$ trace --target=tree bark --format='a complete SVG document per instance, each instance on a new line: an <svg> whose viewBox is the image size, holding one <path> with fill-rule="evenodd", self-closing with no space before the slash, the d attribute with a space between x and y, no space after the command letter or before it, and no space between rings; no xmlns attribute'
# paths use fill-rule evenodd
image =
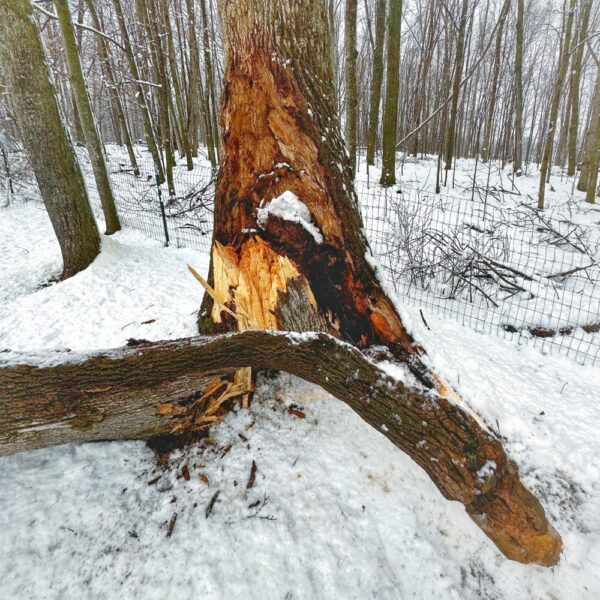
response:
<svg viewBox="0 0 600 600"><path fill-rule="evenodd" d="M572 28L574 16L576 0L570 0L565 24L563 45L559 60L556 82L554 87L548 120L540 171L540 179L538 195L538 208L543 210L545 201L545 193L546 181L549 176L554 142L555 133L562 92L569 62L569 56Z"/></svg>
<svg viewBox="0 0 600 600"><path fill-rule="evenodd" d="M3 65L23 143L33 168L44 203L60 245L63 261L62 279L67 278L86 268L98 255L100 248L100 239L93 213L89 204L85 183L59 108L56 92L49 70L45 62L41 38L33 17L31 5L28 0L0 0L0 61Z"/></svg>
<svg viewBox="0 0 600 600"><path fill-rule="evenodd" d="M357 93L357 0L346 0L345 23L345 69L346 91L346 115L345 136L346 144L350 159L350 164L353 176L356 170L357 138L357 120L358 114Z"/></svg>
<svg viewBox="0 0 600 600"><path fill-rule="evenodd" d="M101 35L97 35L97 47L103 67L106 81L106 85L115 111L118 124L123 136L123 140L127 150L131 166L136 177L140 174L133 146L129 129L120 97L117 90L113 69L111 62L110 53L106 38ZM102 33L103 28L94 4L93 0L85 0L95 29Z"/></svg>
<svg viewBox="0 0 600 600"><path fill-rule="evenodd" d="M577 188L580 191L587 191L591 177L591 164L593 159L594 147L600 135L600 64L597 69L592 102L591 113L588 129L586 133L585 142Z"/></svg>
<svg viewBox="0 0 600 600"><path fill-rule="evenodd" d="M111 234L121 229L120 223L111 186L101 141L92 110L80 62L68 0L54 0L65 51L65 55L71 84L74 94L78 112L81 122L103 212L105 218L106 234Z"/></svg>
<svg viewBox="0 0 600 600"><path fill-rule="evenodd" d="M386 0L376 0L375 31L375 42L373 54L373 69L371 82L368 131L367 162L368 165L374 165L381 98L381 94L383 78L383 56L385 29Z"/></svg>
<svg viewBox="0 0 600 600"><path fill-rule="evenodd" d="M581 11L578 35L576 40L578 45L573 56L573 63L571 77L570 94L571 108L569 130L567 175L571 176L575 175L577 162L577 137L579 125L580 103L580 87L583 58L585 43L588 33L588 25L592 4L592 0L588 0L583 3Z"/></svg>
<svg viewBox="0 0 600 600"><path fill-rule="evenodd" d="M136 92L136 100L141 110L147 147L153 159L156 174L160 182L164 182L165 177L159 151L157 145L154 131L146 97L146 93L140 81L140 75L136 59L132 48L129 34L122 9L121 0L113 0L113 2L121 36L122 43L125 49L125 53L131 75L134 81L134 88Z"/></svg>
<svg viewBox="0 0 600 600"><path fill-rule="evenodd" d="M514 150L513 169L516 176L521 176L522 172L523 123L523 43L524 21L524 0L517 0L516 38L515 45L515 123Z"/></svg>
<svg viewBox="0 0 600 600"><path fill-rule="evenodd" d="M396 181L395 175L396 157L396 142L398 110L400 49L400 40L402 9L402 0L389 0L388 42L386 72L386 85L383 122L382 157L382 170L380 184L385 187L393 186Z"/></svg>
<svg viewBox="0 0 600 600"><path fill-rule="evenodd" d="M463 69L465 41L469 4L468 0L463 0L459 24L455 61L455 66L453 80L452 97L448 123L445 136L445 168L446 172L452 169L452 164L454 156L454 148L459 95Z"/></svg>
<svg viewBox="0 0 600 600"><path fill-rule="evenodd" d="M595 199L597 194L598 180L598 173L600 165L600 95L597 95L594 100L596 106L594 113L595 122L590 134L590 147L588 171L588 176L586 192L586 202L591 203L595 203ZM597 77L600 81L600 67L599 65Z"/></svg>
<svg viewBox="0 0 600 600"><path fill-rule="evenodd" d="M177 432L191 432L213 422L235 390L228 392L207 381L206 377L226 375L241 367L283 370L319 385L346 404L408 455L426 471L445 498L463 503L469 515L509 559L550 566L558 562L562 548L560 537L548 522L540 502L522 485L516 464L507 457L498 439L472 411L442 398L407 387L390 377L357 349L326 334L296 334L250 331L232 335L143 344L87 358L78 358L57 366L40 367L23 364L0 369L0 454L75 441L145 438Z"/></svg>

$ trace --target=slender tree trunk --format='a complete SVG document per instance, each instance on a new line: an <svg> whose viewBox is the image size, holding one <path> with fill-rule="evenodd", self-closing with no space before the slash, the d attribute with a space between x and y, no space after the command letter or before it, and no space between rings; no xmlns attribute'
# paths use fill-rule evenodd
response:
<svg viewBox="0 0 600 600"><path fill-rule="evenodd" d="M30 0L0 0L0 58L9 87L17 121L26 151L31 162L42 197L60 245L63 261L62 279L72 276L86 268L98 254L100 249L100 237L89 202L83 177L62 118L50 72L45 63L42 42L32 14Z"/></svg>
<svg viewBox="0 0 600 600"><path fill-rule="evenodd" d="M146 98L146 93L141 83L140 75L136 58L133 51L122 8L121 0L113 0L113 2L121 36L122 43L124 47L130 73L134 81L134 88L136 92L136 99L141 111L145 134L146 142L154 163L155 170L161 183L165 180L164 172L160 155L157 145L151 118Z"/></svg>
<svg viewBox="0 0 600 600"><path fill-rule="evenodd" d="M397 182L395 176L396 156L396 142L398 111L399 81L400 40L402 9L402 0L389 0L388 36L386 74L386 86L383 121L382 160L381 186L388 187L393 185Z"/></svg>
<svg viewBox="0 0 600 600"><path fill-rule="evenodd" d="M595 203L595 199L598 194L598 172L600 164L600 119L597 119L596 124L596 134L595 143L592 149L590 160L589 175L586 194L586 201L589 203Z"/></svg>
<svg viewBox="0 0 600 600"><path fill-rule="evenodd" d="M346 144L350 159L350 164L353 175L356 169L357 139L357 118L358 114L357 97L357 49L356 45L357 29L357 0L346 0L345 21L345 69L346 91L346 112L345 135Z"/></svg>
<svg viewBox="0 0 600 600"><path fill-rule="evenodd" d="M383 78L383 57L385 29L386 0L376 0L375 31L375 41L373 57L373 68L371 82L368 128L367 165L374 165L381 99L381 95Z"/></svg>
<svg viewBox="0 0 600 600"><path fill-rule="evenodd" d="M205 0L200 0L201 16L202 16L204 64L205 68L205 84L206 104L208 111L208 119L211 131L211 139L214 141L215 163L219 161L219 147L218 138L219 134L216 109L216 104L214 86L213 62L211 52L209 30L209 25Z"/></svg>
<svg viewBox="0 0 600 600"><path fill-rule="evenodd" d="M573 62L571 74L570 96L571 106L568 147L568 158L567 175L571 176L575 175L577 163L577 136L579 127L580 107L580 91L581 75L585 45L585 41L587 37L589 20L592 4L591 0L584 1L581 11L579 29L577 39L577 47L573 55Z"/></svg>
<svg viewBox="0 0 600 600"><path fill-rule="evenodd" d="M560 134L556 149L554 160L554 164L560 167L564 167L567 150L568 135L572 105L571 104L572 99L570 93L567 93L564 99L564 111L561 120L561 125Z"/></svg>
<svg viewBox="0 0 600 600"><path fill-rule="evenodd" d="M134 172L135 176L139 176L139 169L132 142L130 133L122 103L117 90L115 79L111 62L110 54L106 39L98 34L97 39L97 47L104 71L108 90L115 111L118 124L123 136L123 140L126 147L131 165ZM104 31L97 13L93 0L86 0L86 4L92 18L92 23L94 28L99 31Z"/></svg>
<svg viewBox="0 0 600 600"><path fill-rule="evenodd" d="M88 151L106 223L106 234L111 234L121 229L104 154L102 144L90 103L79 57L68 0L54 0L64 46L69 75L86 141Z"/></svg>
<svg viewBox="0 0 600 600"><path fill-rule="evenodd" d="M448 171L452 169L452 165L454 154L455 137L459 95L463 68L465 41L465 37L467 24L469 4L469 0L463 0L459 25L455 61L455 69L453 79L452 99L451 103L449 119L447 126L445 140L445 170Z"/></svg>
<svg viewBox="0 0 600 600"><path fill-rule="evenodd" d="M516 176L521 176L522 172L523 123L523 43L524 21L524 0L517 0L516 38L515 47L515 127L513 169Z"/></svg>
<svg viewBox="0 0 600 600"><path fill-rule="evenodd" d="M162 145L165 155L165 167L168 190L171 196L175 194L173 174L173 168L175 164L171 135L170 110L170 90L164 57L163 38L160 18L153 0L139 0L139 8L143 18L145 18L151 41L155 66L156 78L160 86L158 94L158 104L161 129Z"/></svg>
<svg viewBox="0 0 600 600"><path fill-rule="evenodd" d="M600 64L597 71L593 100L593 108L591 117L589 130L586 137L586 150L579 180L578 187L581 191L586 191L586 202L595 203L597 184L598 171L600 160Z"/></svg>
<svg viewBox="0 0 600 600"><path fill-rule="evenodd" d="M497 96L499 78L502 59L502 41L504 33L504 26L510 5L505 3L502 9L496 34L495 50L494 54L492 79L489 98L489 105L484 136L482 154L482 162L486 163L491 152L493 122Z"/></svg>
<svg viewBox="0 0 600 600"><path fill-rule="evenodd" d="M560 55L556 81L553 92L546 132L540 172L540 180L538 196L538 208L543 210L544 206L546 181L549 176L553 149L554 139L561 97L568 66L569 62L569 56L572 28L573 24L576 0L570 0L565 24L563 48Z"/></svg>
<svg viewBox="0 0 600 600"><path fill-rule="evenodd" d="M167 56L177 111L173 111L173 117L177 122L179 130L183 152L186 158L187 170L193 170L193 163L190 143L185 125L185 115L182 88L179 79L177 62L173 40L172 28L170 22L170 17L167 4L162 8L164 27L165 27L167 48Z"/></svg>

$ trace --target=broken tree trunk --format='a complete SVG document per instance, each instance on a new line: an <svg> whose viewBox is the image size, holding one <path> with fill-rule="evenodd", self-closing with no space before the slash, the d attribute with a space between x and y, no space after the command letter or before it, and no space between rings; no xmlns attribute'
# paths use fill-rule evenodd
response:
<svg viewBox="0 0 600 600"><path fill-rule="evenodd" d="M427 387L445 388L427 365L424 353L406 330L394 306L382 287L363 228L348 159L335 110L327 17L323 2L294 0L283 5L276 0L258 3L247 0L224 0L219 4L228 46L222 108L223 159L217 182L214 219L214 238L208 282L215 288L217 302L207 293L198 318L201 334L250 329L291 330L324 330L361 347L385 343ZM222 309L224 305L237 315L237 319Z"/></svg>
<svg viewBox="0 0 600 600"><path fill-rule="evenodd" d="M472 410L427 391L409 388L386 373L354 347L324 333L298 334L279 332L249 331L240 333L137 345L94 356L65 359L65 353L57 353L58 360L68 360L55 366L36 367L18 356L0 370L0 455L62 443L114 439L134 439L189 431L211 422L211 392L206 390L208 377L227 375L241 367L286 371L318 385L351 407L358 415L406 453L426 471L445 498L463 503L469 515L507 557L524 563L557 564L562 548L561 540L547 520L540 502L522 485L516 464L508 459L498 438ZM212 405L224 402L213 394Z"/></svg>

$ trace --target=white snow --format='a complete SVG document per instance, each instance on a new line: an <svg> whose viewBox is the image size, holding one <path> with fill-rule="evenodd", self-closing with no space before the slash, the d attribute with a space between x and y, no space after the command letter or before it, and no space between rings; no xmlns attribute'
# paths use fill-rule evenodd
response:
<svg viewBox="0 0 600 600"><path fill-rule="evenodd" d="M323 243L323 238L319 230L311 221L311 214L307 206L292 192L288 190L277 197L269 201L257 210L257 221L260 226L264 226L270 214L285 220L293 222L302 226L305 230L311 234L317 244Z"/></svg>
<svg viewBox="0 0 600 600"><path fill-rule="evenodd" d="M76 600L84 598L352 599L551 600L596 600L600 595L600 438L598 434L600 383L597 368L581 366L563 356L544 356L536 349L466 329L423 308L429 329L423 323L416 306L404 306L402 312L416 338L428 351L431 363L460 391L466 402L506 439L506 450L519 465L525 482L540 498L566 545L560 565L553 569L515 563L503 557L457 503L447 502L420 468L375 429L322 390L286 375L260 380L251 409L238 411L210 431L211 443L174 455L170 469L159 469L150 450L141 442L71 445L0 458L0 598ZM127 230L103 240L102 253L89 269L66 281L41 287L60 273L60 254L44 209L33 202L0 210L0 348L36 353L69 348L70 354L125 344L128 338L175 338L195 333L195 318L202 290L185 269L188 263L206 274L208 257L190 250L167 248ZM309 216L292 201L285 213L311 224ZM250 491L246 487L253 459L257 463L256 483ZM402 370L389 363L382 365L392 375L407 378ZM184 462L190 468L190 482L180 476ZM307 417L299 418L287 410L292 404ZM205 512L216 492L220 492L208 518ZM167 538L168 524L177 515L171 538ZM485 476L494 465L487 464L480 475Z"/></svg>

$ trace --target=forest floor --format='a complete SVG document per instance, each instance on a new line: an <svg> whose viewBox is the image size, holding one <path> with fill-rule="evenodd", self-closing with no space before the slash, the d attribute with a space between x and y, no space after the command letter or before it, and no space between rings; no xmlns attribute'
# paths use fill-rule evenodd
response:
<svg viewBox="0 0 600 600"><path fill-rule="evenodd" d="M401 313L440 371L504 438L507 452L518 462L527 485L539 496L565 543L563 558L554 570L507 561L466 514L462 505L445 501L422 470L346 406L319 389L284 374L272 379L261 378L250 410L238 410L212 429L208 441L184 453L173 454L169 468L158 468L153 453L141 442L70 445L0 458L0 598L29 599L132 598L381 599L596 600L600 595L600 379L597 367L583 366L564 356L541 354L538 349L474 331L426 312L428 330L414 306L404 306ZM0 349L40 352L56 349L91 350L123 345L128 338L163 339L193 335L202 290L186 269L188 262L206 274L208 255L189 249L167 248L129 229L103 239L102 253L87 270L64 282L51 283L61 268L60 252L42 205L28 201L0 210ZM254 487L246 489L253 461L257 467Z"/></svg>

